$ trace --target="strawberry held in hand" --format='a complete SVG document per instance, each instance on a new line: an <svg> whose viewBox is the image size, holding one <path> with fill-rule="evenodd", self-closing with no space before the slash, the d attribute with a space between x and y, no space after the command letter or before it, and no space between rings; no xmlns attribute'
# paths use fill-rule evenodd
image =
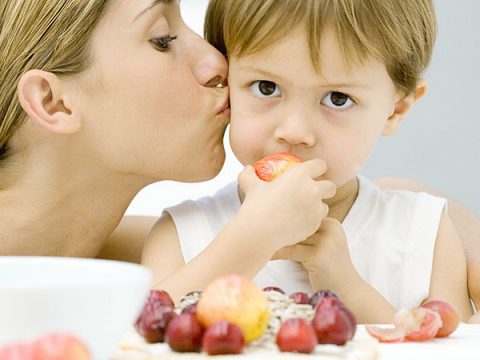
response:
<svg viewBox="0 0 480 360"><path fill-rule="evenodd" d="M269 182L273 180L286 171L290 168L304 161L292 153L281 152L270 155L259 160L253 165L257 176L262 180Z"/></svg>

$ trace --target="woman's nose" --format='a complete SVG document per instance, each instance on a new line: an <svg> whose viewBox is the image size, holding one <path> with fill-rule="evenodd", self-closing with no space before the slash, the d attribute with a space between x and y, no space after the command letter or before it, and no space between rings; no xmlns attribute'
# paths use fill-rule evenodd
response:
<svg viewBox="0 0 480 360"><path fill-rule="evenodd" d="M226 84L228 69L228 65L224 56L212 46L203 39L198 37L197 42L197 46L194 53L195 61L193 65L193 74L198 83L206 87L215 87Z"/></svg>
<svg viewBox="0 0 480 360"><path fill-rule="evenodd" d="M308 119L302 117L292 116L288 116L280 121L279 125L275 128L274 135L274 139L279 143L286 144L290 146L303 146L310 147L315 144L315 135L313 131L308 123Z"/></svg>

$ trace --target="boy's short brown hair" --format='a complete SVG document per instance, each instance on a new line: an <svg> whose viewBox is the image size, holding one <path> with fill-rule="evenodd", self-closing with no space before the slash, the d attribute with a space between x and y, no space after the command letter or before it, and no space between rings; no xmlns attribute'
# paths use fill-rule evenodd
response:
<svg viewBox="0 0 480 360"><path fill-rule="evenodd" d="M418 83L430 61L436 35L436 21L433 0L210 0L205 21L205 38L225 55L236 56L248 55L263 50L276 42L301 24L306 27L312 63L319 69L321 31L327 26L334 26L347 65L357 61L361 62L370 56L384 63L389 74L397 89L406 95L414 92Z"/></svg>

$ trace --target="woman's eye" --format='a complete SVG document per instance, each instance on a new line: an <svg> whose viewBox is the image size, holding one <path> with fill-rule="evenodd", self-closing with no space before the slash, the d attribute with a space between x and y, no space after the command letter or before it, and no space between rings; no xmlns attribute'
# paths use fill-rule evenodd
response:
<svg viewBox="0 0 480 360"><path fill-rule="evenodd" d="M340 92L339 92L334 91L329 93L322 99L321 103L332 109L341 110L347 109L351 107L354 103L350 97L350 96Z"/></svg>
<svg viewBox="0 0 480 360"><path fill-rule="evenodd" d="M260 98L279 97L281 94L279 87L274 82L261 80L263 81L255 81L251 86L252 92L253 90L254 95Z"/></svg>
<svg viewBox="0 0 480 360"><path fill-rule="evenodd" d="M177 36L176 36L169 35L161 37L152 39L150 41L158 51L165 52L169 51L171 47L171 42L177 39Z"/></svg>

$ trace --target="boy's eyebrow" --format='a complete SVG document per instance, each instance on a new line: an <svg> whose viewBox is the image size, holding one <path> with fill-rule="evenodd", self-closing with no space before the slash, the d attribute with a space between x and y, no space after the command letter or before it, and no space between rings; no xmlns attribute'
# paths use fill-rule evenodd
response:
<svg viewBox="0 0 480 360"><path fill-rule="evenodd" d="M153 0L151 4L137 15L135 17L132 23L138 20L138 18L139 18L150 11L157 6L162 4L169 5L177 0ZM182 0L178 0L179 2Z"/></svg>
<svg viewBox="0 0 480 360"><path fill-rule="evenodd" d="M368 84L358 83L325 83L320 86L320 87L331 88L358 88L362 89L369 88ZM276 79L275 78L282 80L282 76L280 75L271 73L271 72L253 67L247 66L243 66L239 68L239 69L243 71L249 71L258 73L264 75L268 78Z"/></svg>

